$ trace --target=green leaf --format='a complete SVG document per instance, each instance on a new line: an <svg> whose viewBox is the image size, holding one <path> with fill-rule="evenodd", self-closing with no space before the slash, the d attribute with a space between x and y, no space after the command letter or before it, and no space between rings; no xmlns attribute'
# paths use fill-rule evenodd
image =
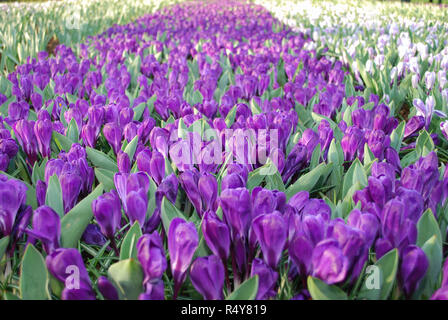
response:
<svg viewBox="0 0 448 320"><path fill-rule="evenodd" d="M49 206L55 210L55 212L57 212L61 218L64 216L64 209L61 186L58 178L56 174L55 174L49 178L48 185L46 195L45 204Z"/></svg>
<svg viewBox="0 0 448 320"><path fill-rule="evenodd" d="M118 168L116 163L108 156L102 152L92 148L88 147L86 147L87 158L92 162L94 166L105 169L110 170L108 171L118 172Z"/></svg>
<svg viewBox="0 0 448 320"><path fill-rule="evenodd" d="M329 173L329 171L332 167L332 163L327 164L321 163L315 168L309 172L303 175L293 184L289 186L286 190L286 196L288 200L294 195L300 191L306 191L311 192L314 187L322 176L324 176Z"/></svg>
<svg viewBox="0 0 448 320"><path fill-rule="evenodd" d="M433 236L435 235L438 243L442 246L442 238L440 230L437 221L434 216L431 209L427 209L420 218L417 224L417 229L418 233L417 240L417 245L421 247Z"/></svg>
<svg viewBox="0 0 448 320"><path fill-rule="evenodd" d="M395 281L398 268L398 259L399 257L397 249L393 249L387 253L373 265L379 269L371 269L374 271L369 276L377 276L373 273L379 270L379 280L378 289L374 287L369 289L367 285L368 278L366 278L360 291L357 298L362 299L377 300L379 299L386 300L389 296L392 290Z"/></svg>
<svg viewBox="0 0 448 320"><path fill-rule="evenodd" d="M7 249L9 243L10 237L11 236L6 236L0 239L0 260L1 260L5 253Z"/></svg>
<svg viewBox="0 0 448 320"><path fill-rule="evenodd" d="M308 287L311 297L315 300L347 300L347 294L338 287L334 285L329 285L317 278L311 277L313 276L308 276L307 283Z"/></svg>
<svg viewBox="0 0 448 320"><path fill-rule="evenodd" d="M255 276L250 278L245 281L235 290L225 299L227 300L253 300L255 299L258 292L258 288L259 282L258 275Z"/></svg>
<svg viewBox="0 0 448 320"><path fill-rule="evenodd" d="M367 186L367 177L363 167L360 162L359 159L355 159L350 167L347 171L344 177L342 193L342 197L345 198L350 188L357 182L359 182L361 186Z"/></svg>
<svg viewBox="0 0 448 320"><path fill-rule="evenodd" d="M65 136L55 131L53 131L52 136L53 139L57 146L58 146L59 150L69 151L74 142L72 140Z"/></svg>
<svg viewBox="0 0 448 320"><path fill-rule="evenodd" d="M363 158L364 167L365 167L376 159L369 147L367 143L365 143L364 146L364 160Z"/></svg>
<svg viewBox="0 0 448 320"><path fill-rule="evenodd" d="M226 117L225 121L227 128L230 128L233 123L234 123L236 114L236 109L237 105L235 105L229 112Z"/></svg>
<svg viewBox="0 0 448 320"><path fill-rule="evenodd" d="M95 175L98 180L103 186L105 191L108 192L113 189L115 189L114 180L113 181L115 173L115 172L101 168L96 168L94 169Z"/></svg>
<svg viewBox="0 0 448 320"><path fill-rule="evenodd" d="M123 260L116 263L111 266L108 271L108 277L116 288L118 292L120 300L138 300L139 295L143 292L143 281L144 277L142 267L136 260L132 259L126 259L128 260Z"/></svg>
<svg viewBox="0 0 448 320"><path fill-rule="evenodd" d="M99 184L90 194L81 201L64 216L61 220L61 239L62 247L67 248L76 247L78 242L86 228L93 216L91 205L92 201L100 196L103 192L103 185Z"/></svg>
<svg viewBox="0 0 448 320"><path fill-rule="evenodd" d="M400 151L402 142L404 135L406 121L402 121L398 126L391 134L391 147L395 149L398 153Z"/></svg>
<svg viewBox="0 0 448 320"><path fill-rule="evenodd" d="M3 298L6 300L22 300L21 298L16 295L10 292L4 292Z"/></svg>
<svg viewBox="0 0 448 320"><path fill-rule="evenodd" d="M49 278L45 262L42 256L31 243L26 248L21 264L20 279L20 286L21 298L25 300L47 300L51 298L48 290Z"/></svg>
<svg viewBox="0 0 448 320"><path fill-rule="evenodd" d="M168 234L169 226L172 220L177 217L184 218L182 219L187 220L180 210L175 207L166 197L163 197L161 205L161 217L162 223L166 233Z"/></svg>
<svg viewBox="0 0 448 320"><path fill-rule="evenodd" d="M443 260L443 252L442 247L437 238L437 235L434 235L423 244L422 249L427 257L429 262L429 266L427 271L424 277L421 281L418 288L413 296L417 299L420 298L429 299L434 292L436 290L440 272L441 272Z"/></svg>
<svg viewBox="0 0 448 320"><path fill-rule="evenodd" d="M143 113L146 108L146 104L144 101L137 106L133 108L134 113L133 120L135 121L139 121L141 118Z"/></svg>
<svg viewBox="0 0 448 320"><path fill-rule="evenodd" d="M138 135L136 135L126 147L124 151L124 152L128 154L129 158L131 161L132 162L137 147L138 141Z"/></svg>
<svg viewBox="0 0 448 320"><path fill-rule="evenodd" d="M312 156L310 160L310 169L316 168L319 163L321 154L321 147L320 142L315 148L313 151Z"/></svg>
<svg viewBox="0 0 448 320"><path fill-rule="evenodd" d="M136 247L138 239L142 236L142 233L141 228L137 220L135 222L131 228L130 228L122 242L120 250L120 260L125 260L131 258L137 259L137 249Z"/></svg>
<svg viewBox="0 0 448 320"><path fill-rule="evenodd" d="M418 157L424 157L434 150L434 143L431 137L427 131L423 130L424 131L421 131L418 138L417 138L415 150L417 154Z"/></svg>
<svg viewBox="0 0 448 320"><path fill-rule="evenodd" d="M71 140L74 143L78 143L79 141L79 132L77 124L75 120L75 118L72 118L67 129L67 133L66 134L67 138Z"/></svg>

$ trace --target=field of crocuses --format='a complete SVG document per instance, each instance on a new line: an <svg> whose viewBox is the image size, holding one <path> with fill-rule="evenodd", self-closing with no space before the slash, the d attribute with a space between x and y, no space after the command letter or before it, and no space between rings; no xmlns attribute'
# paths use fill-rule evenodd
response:
<svg viewBox="0 0 448 320"><path fill-rule="evenodd" d="M448 299L447 229L448 225L448 84L446 79L448 66L448 7L394 2L289 0L153 1L137 1L125 11L126 1L106 0L112 7L109 18L102 17L100 1L76 1L85 23L74 31L61 25L76 7L62 1L53 11L26 11L14 25L0 22L1 35L0 122L0 294L2 299L77 300L171 300L226 299L230 300L409 299ZM51 14L61 16L43 35L39 30ZM2 8L10 21L22 11L8 5ZM49 50L48 43L55 35L59 44Z"/></svg>

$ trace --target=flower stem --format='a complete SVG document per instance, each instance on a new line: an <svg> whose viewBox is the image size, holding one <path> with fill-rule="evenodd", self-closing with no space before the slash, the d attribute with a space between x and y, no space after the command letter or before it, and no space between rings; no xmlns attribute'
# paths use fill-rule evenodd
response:
<svg viewBox="0 0 448 320"><path fill-rule="evenodd" d="M115 239L112 237L108 240L110 240L111 246L113 249L117 257L121 256L120 255L120 253L116 245Z"/></svg>

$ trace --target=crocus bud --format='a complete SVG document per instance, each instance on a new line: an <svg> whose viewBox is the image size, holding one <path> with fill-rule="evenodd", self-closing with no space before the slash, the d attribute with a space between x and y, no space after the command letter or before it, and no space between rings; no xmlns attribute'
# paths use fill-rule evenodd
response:
<svg viewBox="0 0 448 320"><path fill-rule="evenodd" d="M431 72L427 71L425 74L425 83L427 90L431 90L434 84L435 80L436 77L435 72Z"/></svg>
<svg viewBox="0 0 448 320"><path fill-rule="evenodd" d="M319 142L319 137L317 133L313 130L308 128L304 131L300 140L300 144L301 143L306 147L307 151L307 158L308 162L310 160L315 147L316 147Z"/></svg>
<svg viewBox="0 0 448 320"><path fill-rule="evenodd" d="M41 109L43 101L42 96L38 93L34 92L33 94L32 92L30 99L35 111L37 112Z"/></svg>
<svg viewBox="0 0 448 320"><path fill-rule="evenodd" d="M348 272L349 264L347 257L345 257L336 240L332 239L327 239L319 243L313 251L312 257L313 275L316 276L328 284L332 284L342 282L346 277Z"/></svg>
<svg viewBox="0 0 448 320"><path fill-rule="evenodd" d="M402 261L400 269L400 277L404 291L405 295L408 297L410 297L417 287L420 281L425 275L429 265L428 259L425 254L423 250L419 247L415 245L410 245L405 248L401 255L402 257Z"/></svg>
<svg viewBox="0 0 448 320"><path fill-rule="evenodd" d="M46 252L49 254L55 249L59 248L59 242L61 231L60 218L58 214L50 207L44 205L34 210L32 225L33 226L33 230L29 232L33 237L39 239L41 241Z"/></svg>
<svg viewBox="0 0 448 320"><path fill-rule="evenodd" d="M124 137L129 143L137 134L137 132L138 128L136 123L132 122L129 122L124 128Z"/></svg>
<svg viewBox="0 0 448 320"><path fill-rule="evenodd" d="M108 279L104 276L100 276L98 279L98 288L101 293L105 299L110 300L117 300L119 299L117 290L116 289Z"/></svg>
<svg viewBox="0 0 448 320"><path fill-rule="evenodd" d="M284 168L282 174L283 182L287 182L291 176L293 176L296 172L301 170L306 164L307 158L307 148L298 142L293 148L290 153L287 157Z"/></svg>
<svg viewBox="0 0 448 320"><path fill-rule="evenodd" d="M199 257L192 263L190 271L190 277L194 287L203 296L205 300L219 300L223 299L224 270L223 265L218 257L214 255L207 257Z"/></svg>
<svg viewBox="0 0 448 320"><path fill-rule="evenodd" d="M63 201L64 205L64 212L66 213L74 207L76 203L81 190L82 184L82 180L80 176L73 170L69 170L60 174L59 179L61 185Z"/></svg>
<svg viewBox="0 0 448 320"><path fill-rule="evenodd" d="M293 239L289 244L288 250L291 258L293 262L294 262L298 269L299 274L304 276L308 275L311 271L311 262L314 246L312 241L302 232L296 232Z"/></svg>
<svg viewBox="0 0 448 320"><path fill-rule="evenodd" d="M189 199L194 206L199 215L201 216L202 210L202 202L198 187L199 174L196 169L191 170L186 170L179 176L179 180Z"/></svg>
<svg viewBox="0 0 448 320"><path fill-rule="evenodd" d="M52 134L52 122L49 120L37 120L34 126L34 132L36 136L37 141L39 150L43 157L50 157L51 151L50 146Z"/></svg>
<svg viewBox="0 0 448 320"><path fill-rule="evenodd" d="M200 195L202 199L202 210L214 210L217 197L218 193L218 186L216 178L212 174L206 173L199 178L198 183L198 187Z"/></svg>
<svg viewBox="0 0 448 320"><path fill-rule="evenodd" d="M3 236L6 236L11 234L13 230L14 223L19 210L21 206L25 204L26 198L26 192L27 188L25 184L21 181L12 179L8 180L5 177L5 180L0 180L0 230ZM0 177L4 177L2 174Z"/></svg>
<svg viewBox="0 0 448 320"><path fill-rule="evenodd" d="M34 131L34 121L30 121L22 119L17 121L13 126L14 131L16 135L18 141L28 158L28 160L32 165L37 159L37 153L38 149L36 137Z"/></svg>
<svg viewBox="0 0 448 320"><path fill-rule="evenodd" d="M412 87L415 89L419 88L418 87L419 82L420 80L420 76L417 74L413 74L411 79Z"/></svg>
<svg viewBox="0 0 448 320"><path fill-rule="evenodd" d="M230 233L228 228L226 224L221 221L216 214L212 211L205 211L203 218L202 229L205 241L207 245L214 254L219 257L224 261L228 258L229 254L230 246Z"/></svg>
<svg viewBox="0 0 448 320"><path fill-rule="evenodd" d="M256 217L253 221L252 227L254 231L263 253L263 259L271 268L275 269L281 257L287 238L287 226L285 221L281 214L278 211L273 213L260 215Z"/></svg>
<svg viewBox="0 0 448 320"><path fill-rule="evenodd" d="M277 203L274 193L270 190L257 186L252 191L252 195L253 213L255 217L262 214L272 213L276 209Z"/></svg>
<svg viewBox="0 0 448 320"><path fill-rule="evenodd" d="M117 159L117 164L119 172L126 173L130 173L131 167L131 162L128 154L121 150L118 152Z"/></svg>
<svg viewBox="0 0 448 320"><path fill-rule="evenodd" d="M120 226L121 216L121 206L120 201L117 194L115 190L113 190L100 196L92 201L92 210L96 220L100 227L102 233L109 239L113 238L116 230Z"/></svg>
<svg viewBox="0 0 448 320"><path fill-rule="evenodd" d="M168 157L169 144L170 138L170 132L167 130L163 128L158 127L154 127L150 134L150 143L153 148L163 154L164 157Z"/></svg>
<svg viewBox="0 0 448 320"><path fill-rule="evenodd" d="M244 180L242 176L237 173L232 173L228 174L222 179L221 184L221 190L230 189L243 188L246 186L246 182Z"/></svg>
<svg viewBox="0 0 448 320"><path fill-rule="evenodd" d="M180 218L175 218L171 221L168 233L168 248L170 255L170 259L171 269L174 280L174 298L177 298L177 294L181 286L185 279L187 271L199 242L198 235L194 224L190 222L187 222Z"/></svg>
<svg viewBox="0 0 448 320"><path fill-rule="evenodd" d="M91 286L91 282L79 251L73 248L68 249L66 248L60 248L55 250L46 257L46 264L49 271L56 279L64 283L65 287L62 293L62 298L66 300L71 299L80 299L85 300L90 299L95 300L95 294ZM70 278L68 277L75 272L80 276Z"/></svg>
<svg viewBox="0 0 448 320"><path fill-rule="evenodd" d="M106 239L97 224L89 224L84 231L82 237L82 241L83 241L87 244L91 245L102 246L106 243Z"/></svg>
<svg viewBox="0 0 448 320"><path fill-rule="evenodd" d="M341 145L343 150L344 156L344 160L348 161L352 161L354 158L356 153L359 148L359 146L363 146L364 144L364 135L360 129L356 127L349 127L345 133L345 134L341 141Z"/></svg>
<svg viewBox="0 0 448 320"><path fill-rule="evenodd" d="M267 265L260 259L256 258L252 263L251 272L251 277L258 275L259 280L259 284L256 299L259 300L263 300L268 299L276 295L275 288L277 281L278 277L278 273L272 269Z"/></svg>
<svg viewBox="0 0 448 320"><path fill-rule="evenodd" d="M108 142L112 147L116 155L118 152L121 149L122 131L121 127L116 123L112 122L109 122L104 126L103 131L104 136Z"/></svg>
<svg viewBox="0 0 448 320"><path fill-rule="evenodd" d="M98 129L97 127L89 123L87 123L82 127L81 136L85 145L94 148L96 144Z"/></svg>
<svg viewBox="0 0 448 320"><path fill-rule="evenodd" d="M249 191L245 188L237 188L235 189L226 189L221 192L220 199L220 204L223 212L224 220L230 227L232 233L232 237L238 236L244 238L247 234L249 223L252 216L252 211L250 198Z"/></svg>
<svg viewBox="0 0 448 320"><path fill-rule="evenodd" d="M162 240L160 236L156 230L151 234L145 234L138 240L137 245L137 256L139 261L142 266L145 276L143 283L145 287L148 283L156 281L161 278L167 266Z"/></svg>
<svg viewBox="0 0 448 320"><path fill-rule="evenodd" d="M42 180L38 180L36 184L36 199L39 207L45 204L46 194L46 188L47 188L46 184Z"/></svg>
<svg viewBox="0 0 448 320"><path fill-rule="evenodd" d="M146 286L146 291L139 296L139 300L164 300L164 282L161 280L158 281L153 283L148 283Z"/></svg>
<svg viewBox="0 0 448 320"><path fill-rule="evenodd" d="M140 189L137 191L131 191L127 193L126 200L126 212L132 225L135 221L139 221L140 227L144 225L146 218L146 213L148 205L148 199L147 194L144 189Z"/></svg>
<svg viewBox="0 0 448 320"><path fill-rule="evenodd" d="M162 153L161 153L156 150L155 149L152 153L150 161L150 176L153 178L157 185L159 185L163 179L165 175L165 159Z"/></svg>

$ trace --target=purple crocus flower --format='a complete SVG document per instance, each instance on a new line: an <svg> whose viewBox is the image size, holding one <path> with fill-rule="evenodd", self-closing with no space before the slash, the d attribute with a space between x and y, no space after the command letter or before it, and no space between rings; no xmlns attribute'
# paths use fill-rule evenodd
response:
<svg viewBox="0 0 448 320"><path fill-rule="evenodd" d="M202 214L202 202L198 187L198 183L200 175L196 169L191 170L186 170L179 176L179 180L189 199L195 208L200 217Z"/></svg>
<svg viewBox="0 0 448 320"><path fill-rule="evenodd" d="M116 289L108 279L104 276L100 276L98 279L98 288L101 293L105 299L110 300L117 300L119 299L117 290Z"/></svg>
<svg viewBox="0 0 448 320"><path fill-rule="evenodd" d="M91 245L102 246L106 243L106 239L97 224L89 224L84 231L82 237L82 241L83 241L87 244Z"/></svg>
<svg viewBox="0 0 448 320"><path fill-rule="evenodd" d="M448 120L444 121L440 123L440 128L446 140L447 139L448 141Z"/></svg>
<svg viewBox="0 0 448 320"><path fill-rule="evenodd" d="M51 151L50 146L52 135L52 124L50 120L37 120L34 126L34 132L36 136L37 141L39 150L43 157L50 157Z"/></svg>
<svg viewBox="0 0 448 320"><path fill-rule="evenodd" d="M9 180L5 179L1 179L6 176L0 175L0 229L1 233L3 237L12 234L14 224L20 208L25 205L26 197L26 192L27 188L25 184L18 180L11 179Z"/></svg>
<svg viewBox="0 0 448 320"><path fill-rule="evenodd" d="M230 233L227 225L220 220L214 211L206 211L203 216L202 229L205 241L207 245L210 249L216 256L220 257L222 261L226 261L229 255L230 245Z"/></svg>
<svg viewBox="0 0 448 320"><path fill-rule="evenodd" d="M143 269L145 276L143 284L146 288L146 284L155 283L161 280L162 276L166 269L167 265L165 254L163 246L162 239L157 231L156 231L151 234L145 234L138 240L137 245L137 253L138 259Z"/></svg>
<svg viewBox="0 0 448 320"><path fill-rule="evenodd" d="M216 210L216 203L218 192L218 186L216 178L212 174L206 173L201 175L198 181L198 188L202 201L202 210Z"/></svg>
<svg viewBox="0 0 448 320"><path fill-rule="evenodd" d="M128 154L121 150L120 149L117 155L117 164L119 172L124 173L130 173L131 167L131 161Z"/></svg>
<svg viewBox="0 0 448 320"><path fill-rule="evenodd" d="M14 131L16 135L18 141L27 156L27 160L32 166L37 159L38 145L36 137L34 131L34 121L29 121L23 119L16 122L13 126Z"/></svg>
<svg viewBox="0 0 448 320"><path fill-rule="evenodd" d="M320 242L313 251L312 257L313 275L323 280L328 284L332 284L344 281L349 270L349 261L340 248L337 241L333 239L327 239Z"/></svg>
<svg viewBox="0 0 448 320"><path fill-rule="evenodd" d="M352 161L354 158L356 153L360 147L360 146L364 146L364 134L359 128L355 127L349 127L346 131L344 136L341 141L341 145L344 153L344 161Z"/></svg>
<svg viewBox="0 0 448 320"><path fill-rule="evenodd" d="M151 155L150 164L149 162L150 171L148 172L150 175L154 180L157 185L159 185L165 176L165 158L162 153L161 153L156 150L154 150Z"/></svg>
<svg viewBox="0 0 448 320"><path fill-rule="evenodd" d="M63 201L64 205L64 212L66 213L74 207L76 203L81 190L82 184L82 179L79 174L74 167L68 164L64 168L59 176L59 180L61 185Z"/></svg>
<svg viewBox="0 0 448 320"><path fill-rule="evenodd" d="M46 183L41 180L38 180L35 187L36 191L36 198L38 206L41 206L45 204L46 195L46 191L47 187Z"/></svg>
<svg viewBox="0 0 448 320"><path fill-rule="evenodd" d="M180 287L185 279L187 271L199 242L197 231L193 223L187 222L180 218L174 218L170 224L168 235L168 248L170 255L170 259L171 269L174 280L174 293L173 298L176 299Z"/></svg>
<svg viewBox="0 0 448 320"><path fill-rule="evenodd" d="M220 204L223 212L224 220L230 227L233 238L237 235L244 238L247 234L250 221L252 216L252 212L250 196L248 189L244 188L238 188L234 189L226 189L221 192L220 199Z"/></svg>
<svg viewBox="0 0 448 320"><path fill-rule="evenodd" d="M49 271L55 278L63 283L65 287L62 293L62 300L95 300L96 296L91 286L91 282L79 251L73 248L60 248L55 250L46 257L46 264ZM77 276L69 277L72 275L76 275Z"/></svg>
<svg viewBox="0 0 448 320"><path fill-rule="evenodd" d="M114 151L115 154L118 154L118 152L121 148L122 134L122 129L117 123L113 122L109 122L104 125L103 132L104 136L111 146Z"/></svg>
<svg viewBox="0 0 448 320"><path fill-rule="evenodd" d="M417 109L417 116L423 116L425 120L425 124L427 130L428 129L433 115L434 114L442 118L446 118L448 116L447 115L440 111L435 109L435 101L434 97L430 96L429 95L426 99L425 103L423 103L423 101L419 99L415 99L413 100L413 104Z"/></svg>
<svg viewBox="0 0 448 320"><path fill-rule="evenodd" d="M283 182L287 182L294 174L302 169L306 165L307 159L307 148L300 143L297 143L293 148L289 154L286 159L285 165L282 174Z"/></svg>
<svg viewBox="0 0 448 320"><path fill-rule="evenodd" d="M92 201L92 210L95 218L100 227L101 232L109 239L113 239L115 233L117 229L120 225L121 217L121 206L119 198L117 192L113 190L100 196Z"/></svg>
<svg viewBox="0 0 448 320"><path fill-rule="evenodd" d="M142 227L145 222L148 203L148 198L147 194L149 189L149 177L143 172L131 173L133 174L116 173L114 177L114 183L122 203L123 207L131 222L138 221Z"/></svg>
<svg viewBox="0 0 448 320"><path fill-rule="evenodd" d="M404 292L407 297L410 297L417 287L420 281L425 275L429 265L428 259L425 254L423 250L419 247L415 245L408 245L401 254L402 260L400 270L400 277Z"/></svg>
<svg viewBox="0 0 448 320"><path fill-rule="evenodd" d="M59 241L61 233L61 225L59 216L51 207L44 205L34 210L33 219L32 223L33 229L27 232L35 238L41 240L43 246L45 251L49 254L59 247Z"/></svg>
<svg viewBox="0 0 448 320"><path fill-rule="evenodd" d="M198 257L192 264L190 270L190 277L194 287L206 300L219 300L223 299L224 269L220 259L216 255L212 255L207 257Z"/></svg>
<svg viewBox="0 0 448 320"><path fill-rule="evenodd" d="M257 216L253 221L252 227L262 251L264 261L273 269L275 269L281 257L287 238L287 224L279 211L271 213Z"/></svg>
<svg viewBox="0 0 448 320"><path fill-rule="evenodd" d="M265 300L270 298L276 295L275 289L274 289L277 282L278 277L278 273L263 262L263 260L257 258L252 261L251 273L250 276L252 277L258 275L259 280L259 284L256 299L259 300Z"/></svg>

